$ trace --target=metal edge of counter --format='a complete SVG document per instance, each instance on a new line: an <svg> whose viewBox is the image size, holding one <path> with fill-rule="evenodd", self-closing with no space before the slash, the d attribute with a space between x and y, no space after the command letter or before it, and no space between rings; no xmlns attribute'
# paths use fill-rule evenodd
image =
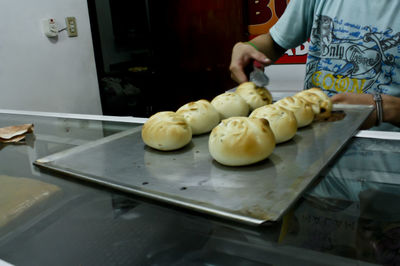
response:
<svg viewBox="0 0 400 266"><path fill-rule="evenodd" d="M355 136L355 137L364 138L383 139L388 140L400 140L400 132L382 131L364 130L360 130Z"/></svg>
<svg viewBox="0 0 400 266"><path fill-rule="evenodd" d="M50 117L65 118L79 119L90 120L105 121L118 122L137 123L144 124L149 118L134 117L128 116L109 116L99 115L83 114L63 113L51 112L29 111L20 110L4 109L0 109L0 113L11 114L27 115L38 116ZM379 131L365 130L361 130L353 136L355 137L366 138L384 139L391 140L400 140L400 132Z"/></svg>
<svg viewBox="0 0 400 266"><path fill-rule="evenodd" d="M98 115L84 114L62 113L52 112L30 111L20 110L4 109L0 109L0 113L6 114L25 115L37 116L50 117L64 118L79 119L90 120L103 121L118 122L139 123L144 124L147 120L147 118L136 117L126 116L110 116Z"/></svg>

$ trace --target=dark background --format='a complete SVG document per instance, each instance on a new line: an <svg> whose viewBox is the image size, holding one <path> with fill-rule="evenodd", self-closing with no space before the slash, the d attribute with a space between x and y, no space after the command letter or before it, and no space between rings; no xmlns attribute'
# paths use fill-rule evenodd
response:
<svg viewBox="0 0 400 266"><path fill-rule="evenodd" d="M229 68L230 58L233 44L248 39L246 17L246 0L135 0L131 1L113 0L104 0L109 2L109 9L96 12L99 8L98 0L88 0L93 39L102 106L104 115L124 115L142 117L147 117L159 111L174 111L184 104L194 100L205 99L210 100L217 95L236 86L230 77ZM100 27L104 12L108 11L111 16L113 41L116 52L123 52L130 55L127 59L106 66L104 60L104 51L102 47L101 32L108 29Z"/></svg>

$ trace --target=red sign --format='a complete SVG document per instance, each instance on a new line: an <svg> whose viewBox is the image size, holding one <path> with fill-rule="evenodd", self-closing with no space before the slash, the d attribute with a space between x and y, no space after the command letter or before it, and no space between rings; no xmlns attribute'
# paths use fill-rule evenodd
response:
<svg viewBox="0 0 400 266"><path fill-rule="evenodd" d="M249 16L249 22L248 29L251 39L261 34L267 33L272 26L278 21L279 17L281 17L289 2L289 0L248 0ZM296 48L289 50L275 63L277 64L302 64L306 62L308 49L308 42Z"/></svg>

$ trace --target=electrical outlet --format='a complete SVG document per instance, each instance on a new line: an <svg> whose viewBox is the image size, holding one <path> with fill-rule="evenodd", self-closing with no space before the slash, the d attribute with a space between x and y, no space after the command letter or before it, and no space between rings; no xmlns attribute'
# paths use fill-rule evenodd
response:
<svg viewBox="0 0 400 266"><path fill-rule="evenodd" d="M50 38L57 37L58 35L58 27L54 19L52 18L48 19L44 19L42 22L42 24L43 30L46 36Z"/></svg>
<svg viewBox="0 0 400 266"><path fill-rule="evenodd" d="M66 24L68 35L70 37L74 37L78 36L77 28L76 19L75 17L67 17L65 18Z"/></svg>

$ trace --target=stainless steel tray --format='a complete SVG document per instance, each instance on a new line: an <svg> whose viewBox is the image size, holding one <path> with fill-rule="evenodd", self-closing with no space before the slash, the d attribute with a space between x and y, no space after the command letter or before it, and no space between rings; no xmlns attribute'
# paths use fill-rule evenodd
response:
<svg viewBox="0 0 400 266"><path fill-rule="evenodd" d="M343 110L346 115L343 120L332 122L316 122L305 128L300 129L291 141L277 145L274 151L268 159L254 165L242 167L231 167L223 166L213 160L208 151L208 135L194 136L191 143L181 150L169 152L160 152L146 146L141 139L141 126L37 160L34 164L39 166L117 189L210 214L253 225L258 225L279 220L319 174L323 168L356 132L361 124L373 110L373 106L347 105L335 105L333 110Z"/></svg>

